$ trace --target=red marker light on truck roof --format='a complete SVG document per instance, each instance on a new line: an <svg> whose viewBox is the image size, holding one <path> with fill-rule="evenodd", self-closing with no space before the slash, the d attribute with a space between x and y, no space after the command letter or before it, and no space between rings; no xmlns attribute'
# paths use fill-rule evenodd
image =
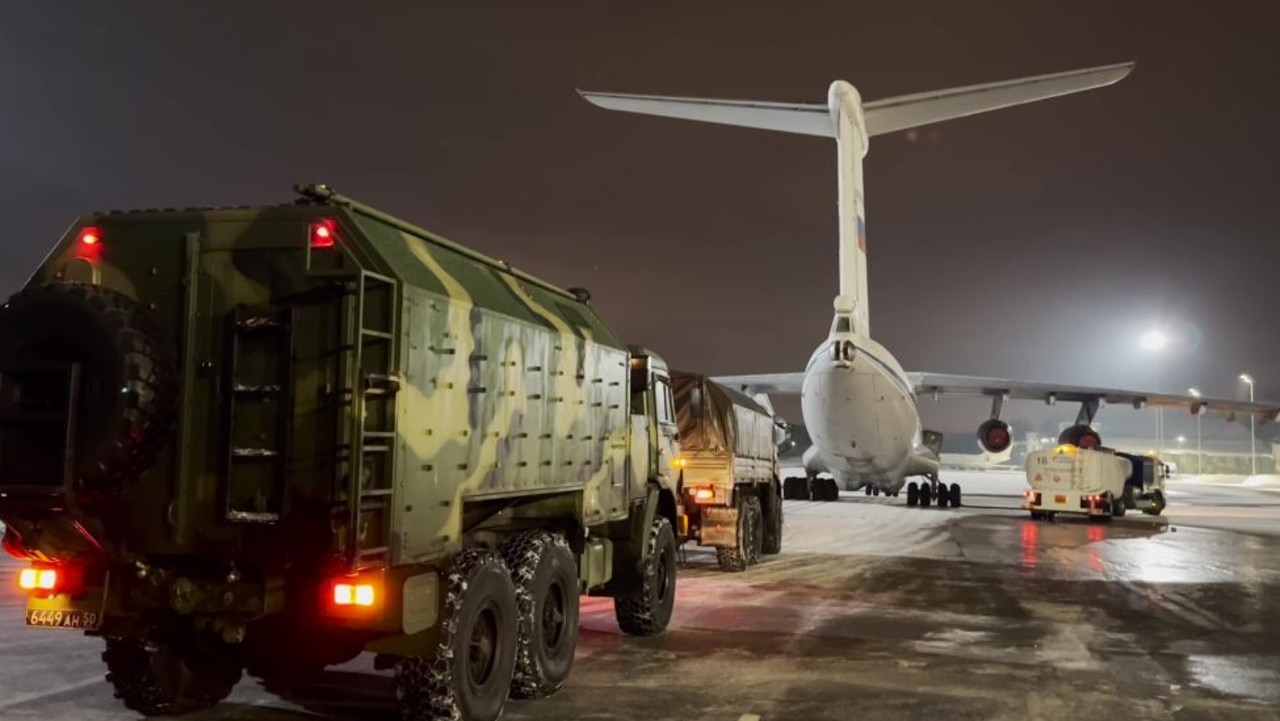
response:
<svg viewBox="0 0 1280 721"><path fill-rule="evenodd" d="M88 246L97 245L101 239L101 233L99 229L95 227L86 227L81 230L79 234L79 240L80 244Z"/></svg>
<svg viewBox="0 0 1280 721"><path fill-rule="evenodd" d="M310 230L310 246L313 248L329 248L334 247L336 240L336 220L328 218L312 224Z"/></svg>

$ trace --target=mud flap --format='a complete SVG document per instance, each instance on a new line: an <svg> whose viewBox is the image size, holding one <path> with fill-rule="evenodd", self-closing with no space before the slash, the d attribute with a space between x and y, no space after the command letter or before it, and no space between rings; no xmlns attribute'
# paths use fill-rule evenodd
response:
<svg viewBox="0 0 1280 721"><path fill-rule="evenodd" d="M700 531L700 541L702 545L735 548L738 544L737 534L739 513L737 507L724 507L714 506L703 508L702 513Z"/></svg>

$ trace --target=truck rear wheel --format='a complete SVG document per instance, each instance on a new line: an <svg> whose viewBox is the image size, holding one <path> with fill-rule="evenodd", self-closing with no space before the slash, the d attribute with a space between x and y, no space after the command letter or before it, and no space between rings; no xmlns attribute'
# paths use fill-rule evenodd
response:
<svg viewBox="0 0 1280 721"><path fill-rule="evenodd" d="M577 561L563 536L541 531L531 531L517 534L503 544L502 553L514 581L518 618L518 637L511 695L517 698L540 698L550 696L560 689L569 676L575 650L579 623L579 603Z"/></svg>
<svg viewBox="0 0 1280 721"><path fill-rule="evenodd" d="M440 636L434 657L410 657L402 659L396 668L395 688L402 718L406 721L429 721L463 719L470 721L491 721L501 714L511 685L517 637L517 607L514 587L507 568L498 555L487 550L471 549L458 554L444 589L445 604L439 624Z"/></svg>
<svg viewBox="0 0 1280 721"><path fill-rule="evenodd" d="M673 610L676 587L676 544L670 522L665 518L659 517L652 522L646 542L648 555L641 568L641 587L635 592L615 597L615 616L621 630L629 635L644 636L657 635L666 629Z"/></svg>
<svg viewBox="0 0 1280 721"><path fill-rule="evenodd" d="M770 486L766 492L763 509L764 515L764 528L761 554L772 555L780 553L782 545L782 538L784 522L783 511L783 506L774 486Z"/></svg>
<svg viewBox="0 0 1280 721"><path fill-rule="evenodd" d="M242 669L237 649L214 639L203 645L198 643L193 632L186 632L171 640L149 643L140 639L126 638L107 638L102 658L108 669L106 678L126 708L147 716L184 714L213 706L227 697L240 678Z"/></svg>
<svg viewBox="0 0 1280 721"><path fill-rule="evenodd" d="M721 570L731 572L740 572L759 562L762 550L763 522L760 502L757 497L743 493L739 495L737 533L737 545L733 547L717 547L717 561Z"/></svg>

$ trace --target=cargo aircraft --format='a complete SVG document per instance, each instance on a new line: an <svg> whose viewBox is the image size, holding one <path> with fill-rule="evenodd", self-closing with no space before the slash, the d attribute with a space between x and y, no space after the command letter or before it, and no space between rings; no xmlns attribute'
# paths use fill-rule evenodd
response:
<svg viewBox="0 0 1280 721"><path fill-rule="evenodd" d="M870 137L1110 85L1129 75L1133 62L863 102L855 86L839 79L829 86L826 104L746 101L578 91L586 100L605 109L831 138L836 140L839 229L839 287L830 328L803 371L720 377L715 380L750 393L800 395L804 423L814 441L803 457L806 476L785 479L785 497L836 500L841 489L851 491L866 488L896 496L906 484L908 506L960 506L961 488L938 479L941 434L922 430L917 398L957 395L990 397L991 413L977 428L977 443L988 453L1001 453L1012 444L1012 429L1001 417L1007 399L1081 403L1075 424L1062 433L1059 441L1086 447L1101 445L1101 436L1090 426L1101 404L1188 408L1193 412L1255 413L1263 420L1273 420L1280 407L1271 404L933 373L908 373L886 348L872 339L869 328L863 165Z"/></svg>

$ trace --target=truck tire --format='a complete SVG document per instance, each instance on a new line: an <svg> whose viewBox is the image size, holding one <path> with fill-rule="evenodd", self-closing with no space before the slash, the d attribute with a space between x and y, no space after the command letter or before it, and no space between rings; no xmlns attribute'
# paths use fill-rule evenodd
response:
<svg viewBox="0 0 1280 721"><path fill-rule="evenodd" d="M615 596L615 616L621 630L629 635L652 636L659 634L667 628L673 610L676 587L676 547L674 534L667 518L659 517L653 521L646 540L648 555L641 568L641 588L631 594Z"/></svg>
<svg viewBox="0 0 1280 721"><path fill-rule="evenodd" d="M0 369L39 363L80 363L81 372L74 474L80 488L113 492L151 467L172 434L179 386L176 364L159 339L161 335L140 306L128 297L104 287L78 283L57 282L36 286L13 296L0 310Z"/></svg>
<svg viewBox="0 0 1280 721"><path fill-rule="evenodd" d="M1118 497L1112 500L1112 515L1117 518L1125 517L1127 508L1126 507L1124 497Z"/></svg>
<svg viewBox="0 0 1280 721"><path fill-rule="evenodd" d="M1144 512L1148 515L1156 516L1160 516L1166 506L1166 501L1164 495L1161 491L1156 491L1152 493L1150 505Z"/></svg>
<svg viewBox="0 0 1280 721"><path fill-rule="evenodd" d="M763 522L760 502L757 497L743 493L739 495L737 534L738 544L734 547L717 547L717 560L720 570L730 572L741 572L759 562L762 550Z"/></svg>
<svg viewBox="0 0 1280 721"><path fill-rule="evenodd" d="M107 638L102 658L108 669L106 679L113 686L115 695L126 708L146 716L185 714L215 705L227 697L241 677L241 665L235 648L217 641L198 648L189 632L175 639L153 643L131 638Z"/></svg>
<svg viewBox="0 0 1280 721"><path fill-rule="evenodd" d="M501 714L510 689L516 654L517 606L514 587L506 566L497 553L480 549L468 549L456 557L443 591L445 602L439 624L440 634L433 658L406 657L396 665L395 688L401 716L405 721L438 721L460 719L471 721L493 721Z"/></svg>
<svg viewBox="0 0 1280 721"><path fill-rule="evenodd" d="M771 486L767 489L763 508L764 514L764 528L761 552L765 555L774 555L780 553L782 546L782 539L784 523L783 506L779 497L775 491L775 487Z"/></svg>
<svg viewBox="0 0 1280 721"><path fill-rule="evenodd" d="M542 531L530 531L517 534L504 543L501 551L514 583L517 606L518 632L511 696L517 698L541 698L550 696L561 688L569 675L574 656L579 626L579 601L577 561L563 536Z"/></svg>

